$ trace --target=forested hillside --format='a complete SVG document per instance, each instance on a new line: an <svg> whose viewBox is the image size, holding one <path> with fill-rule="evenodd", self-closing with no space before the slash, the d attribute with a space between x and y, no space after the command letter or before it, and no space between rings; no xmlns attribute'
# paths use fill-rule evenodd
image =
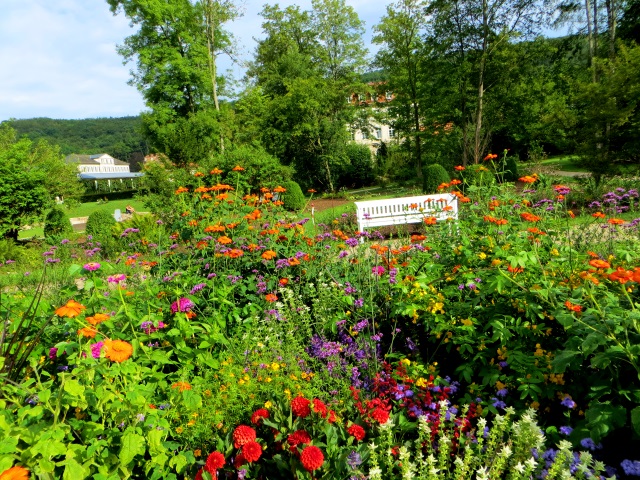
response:
<svg viewBox="0 0 640 480"><path fill-rule="evenodd" d="M34 142L40 139L46 140L51 144L60 146L61 152L65 155L76 153L84 154L107 153L116 158L130 163L134 168L148 151L146 142L141 132L141 120L139 116L117 118L100 118L72 120L41 118L14 120L9 121L11 127L17 131L19 137L26 136Z"/></svg>

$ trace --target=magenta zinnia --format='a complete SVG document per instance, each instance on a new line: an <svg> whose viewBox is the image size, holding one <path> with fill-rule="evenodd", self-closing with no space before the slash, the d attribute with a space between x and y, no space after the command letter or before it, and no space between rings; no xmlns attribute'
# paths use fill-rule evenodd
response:
<svg viewBox="0 0 640 480"><path fill-rule="evenodd" d="M195 306L194 302L187 298L184 297L171 304L171 312L175 314L175 313L180 312L189 312Z"/></svg>

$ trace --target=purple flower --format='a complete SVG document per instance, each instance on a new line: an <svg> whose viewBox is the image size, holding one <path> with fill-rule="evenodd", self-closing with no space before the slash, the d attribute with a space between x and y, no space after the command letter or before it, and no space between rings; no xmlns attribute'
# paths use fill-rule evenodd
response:
<svg viewBox="0 0 640 480"><path fill-rule="evenodd" d="M355 238L348 238L345 242L347 246L354 247L358 246L359 241Z"/></svg>
<svg viewBox="0 0 640 480"><path fill-rule="evenodd" d="M498 390L496 393L497 396L503 398L508 394L508 390L505 388Z"/></svg>
<svg viewBox="0 0 640 480"><path fill-rule="evenodd" d="M568 426L562 426L559 428L559 432L564 435L568 435L567 436L571 434L573 430L574 429Z"/></svg>
<svg viewBox="0 0 640 480"><path fill-rule="evenodd" d="M592 451L601 448L600 444L596 445L594 441L590 438L588 437L581 440L580 443L582 447Z"/></svg>
<svg viewBox="0 0 640 480"><path fill-rule="evenodd" d="M49 356L50 360L55 360L57 357L58 348L56 347L51 347L49 351Z"/></svg>
<svg viewBox="0 0 640 480"><path fill-rule="evenodd" d="M65 238L66 239L62 239L60 243L64 245L65 244L69 243L70 240Z"/></svg>
<svg viewBox="0 0 640 480"><path fill-rule="evenodd" d="M91 354L94 359L99 359L101 354L101 350L105 342L101 341L91 345Z"/></svg>
<svg viewBox="0 0 640 480"><path fill-rule="evenodd" d="M194 286L190 292L192 295L199 291L200 291L207 285L204 283L199 283Z"/></svg>
<svg viewBox="0 0 640 480"><path fill-rule="evenodd" d="M354 308L360 308L362 307L364 303L364 299L362 298L360 298L354 301Z"/></svg>
<svg viewBox="0 0 640 480"><path fill-rule="evenodd" d="M89 262L83 266L84 269L88 271L94 271L98 270L101 266L100 263L94 262Z"/></svg>
<svg viewBox="0 0 640 480"><path fill-rule="evenodd" d="M567 396L561 401L561 405L562 405L568 408L572 409L576 407L576 403L568 396Z"/></svg>
<svg viewBox="0 0 640 480"><path fill-rule="evenodd" d="M375 275L380 276L384 274L385 272L385 268L382 266L375 266L373 267L372 268L372 273Z"/></svg>
<svg viewBox="0 0 640 480"><path fill-rule="evenodd" d="M175 313L180 312L188 312L196 305L190 299L183 297L171 305L171 312L175 314Z"/></svg>
<svg viewBox="0 0 640 480"><path fill-rule="evenodd" d="M633 476L640 476L640 461L636 460L634 461L626 459L620 463L622 468L626 475Z"/></svg>
<svg viewBox="0 0 640 480"><path fill-rule="evenodd" d="M351 469L356 469L360 464L361 466L362 460L360 454L355 451L353 451L348 455L347 459L347 463Z"/></svg>
<svg viewBox="0 0 640 480"><path fill-rule="evenodd" d="M506 404L505 402L500 400L495 397L492 398L493 404L493 406L498 409L502 409L506 408Z"/></svg>
<svg viewBox="0 0 640 480"><path fill-rule="evenodd" d="M339 258L341 259L347 256L348 256L349 253L345 250L343 250L339 252L338 257Z"/></svg>

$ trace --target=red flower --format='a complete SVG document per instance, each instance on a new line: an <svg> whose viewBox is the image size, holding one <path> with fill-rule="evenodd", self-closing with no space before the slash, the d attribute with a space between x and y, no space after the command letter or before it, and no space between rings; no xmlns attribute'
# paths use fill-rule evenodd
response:
<svg viewBox="0 0 640 480"><path fill-rule="evenodd" d="M256 431L252 428L248 426L244 425L239 425L233 433L234 448L239 448L244 445L248 443L256 440Z"/></svg>
<svg viewBox="0 0 640 480"><path fill-rule="evenodd" d="M465 169L465 167L460 165L456 166L453 168L457 171L464 171Z"/></svg>
<svg viewBox="0 0 640 480"><path fill-rule="evenodd" d="M241 453L237 455L234 460L234 466L237 470L238 469L246 463L246 460L243 454Z"/></svg>
<svg viewBox="0 0 640 480"><path fill-rule="evenodd" d="M363 427L359 425L355 424L352 424L347 430L347 432L357 440L360 441L364 439L365 435L365 431Z"/></svg>
<svg viewBox="0 0 640 480"><path fill-rule="evenodd" d="M297 430L297 431L289 435L287 439L287 443L292 447L294 447L298 445L302 445L307 444L311 442L311 438L309 434L304 430Z"/></svg>
<svg viewBox="0 0 640 480"><path fill-rule="evenodd" d="M329 416L327 420L330 424L334 423L337 419L337 417L335 411L331 410L328 413Z"/></svg>
<svg viewBox="0 0 640 480"><path fill-rule="evenodd" d="M319 469L322 465L324 461L324 456L322 452L318 447L314 446L305 447L301 454L301 461L304 468L308 471L313 471Z"/></svg>
<svg viewBox="0 0 640 480"><path fill-rule="evenodd" d="M308 399L299 396L293 399L291 403L292 410L294 414L299 417L305 418L311 413L310 408L310 403L311 403Z"/></svg>
<svg viewBox="0 0 640 480"><path fill-rule="evenodd" d="M389 419L389 415L387 411L379 407L372 412L371 417L377 421L381 424L385 424Z"/></svg>
<svg viewBox="0 0 640 480"><path fill-rule="evenodd" d="M208 472L212 474L217 470L221 468L225 465L225 458L223 454L214 450L208 457L205 464L204 469Z"/></svg>
<svg viewBox="0 0 640 480"><path fill-rule="evenodd" d="M278 299L277 295L270 293L265 296L265 300L268 302L274 302L278 300Z"/></svg>
<svg viewBox="0 0 640 480"><path fill-rule="evenodd" d="M262 453L262 448L260 444L254 441L250 441L243 446L242 450L242 454L247 462L252 463L257 461L260 457Z"/></svg>
<svg viewBox="0 0 640 480"><path fill-rule="evenodd" d="M257 410L253 413L253 414L251 418L251 423L255 424L256 425L261 424L263 419L265 419L269 418L269 413L267 409L262 408Z"/></svg>
<svg viewBox="0 0 640 480"><path fill-rule="evenodd" d="M319 399L315 398L313 401L313 410L317 413L324 418L328 417L327 416L328 410L326 405Z"/></svg>
<svg viewBox="0 0 640 480"><path fill-rule="evenodd" d="M203 480L203 473L204 469L202 467L197 473L194 479L195 480Z"/></svg>

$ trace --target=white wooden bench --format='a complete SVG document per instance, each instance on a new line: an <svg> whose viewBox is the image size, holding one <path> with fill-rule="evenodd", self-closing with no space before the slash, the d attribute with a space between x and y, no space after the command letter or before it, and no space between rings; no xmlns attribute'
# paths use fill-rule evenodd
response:
<svg viewBox="0 0 640 480"><path fill-rule="evenodd" d="M390 226L423 222L426 217L435 217L436 221L442 221L458 218L458 204L456 195L448 193L443 194L427 195L400 198L355 202L357 210L358 230L363 233L366 228L384 226Z"/></svg>

